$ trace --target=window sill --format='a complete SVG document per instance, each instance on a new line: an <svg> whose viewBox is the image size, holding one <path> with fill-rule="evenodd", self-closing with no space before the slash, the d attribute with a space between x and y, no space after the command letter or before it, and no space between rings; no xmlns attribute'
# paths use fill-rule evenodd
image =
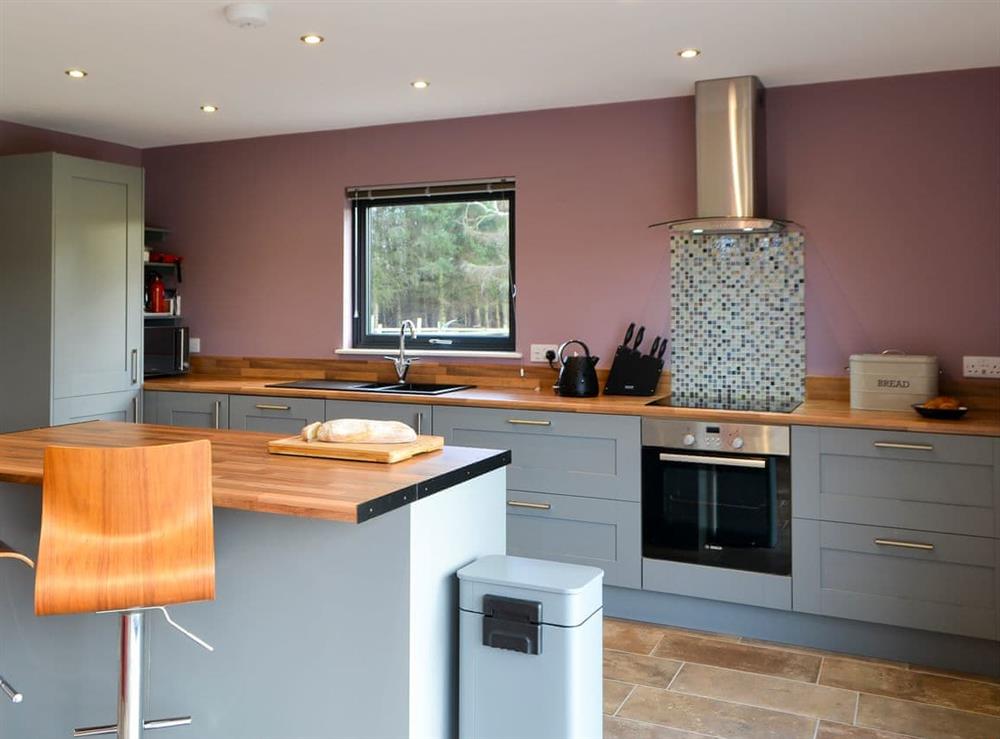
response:
<svg viewBox="0 0 1000 739"><path fill-rule="evenodd" d="M413 350L407 349L406 354L410 356L431 357L456 357L479 358L515 359L523 359L523 353L514 351L461 350ZM382 356L399 353L395 349L341 348L334 351L336 355Z"/></svg>

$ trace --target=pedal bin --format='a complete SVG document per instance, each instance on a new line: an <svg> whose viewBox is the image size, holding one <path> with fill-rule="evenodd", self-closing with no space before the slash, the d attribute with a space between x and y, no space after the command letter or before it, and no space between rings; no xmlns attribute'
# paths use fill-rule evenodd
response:
<svg viewBox="0 0 1000 739"><path fill-rule="evenodd" d="M601 739L602 733L602 591L603 571L597 568L503 555L490 555L459 569L460 673L460 736L464 739Z"/></svg>

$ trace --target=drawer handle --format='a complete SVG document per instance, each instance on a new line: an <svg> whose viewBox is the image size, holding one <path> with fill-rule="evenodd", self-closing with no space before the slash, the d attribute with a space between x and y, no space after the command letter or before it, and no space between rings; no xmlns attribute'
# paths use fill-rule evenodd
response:
<svg viewBox="0 0 1000 739"><path fill-rule="evenodd" d="M545 426L551 426L551 421L545 420L517 419L508 419L508 423L516 425Z"/></svg>
<svg viewBox="0 0 1000 739"><path fill-rule="evenodd" d="M933 551L936 547L932 544L901 540L897 540L877 538L873 540L874 545L927 551Z"/></svg>
<svg viewBox="0 0 1000 739"><path fill-rule="evenodd" d="M285 411L290 410L290 406L287 405L258 403L254 406L258 409L263 410L268 410Z"/></svg>
<svg viewBox="0 0 1000 739"><path fill-rule="evenodd" d="M933 445L927 444L919 444L883 441L876 441L873 446L877 448L922 451L933 451Z"/></svg>
<svg viewBox="0 0 1000 739"><path fill-rule="evenodd" d="M537 503L525 501L512 500L507 501L507 505L511 507L524 508L540 510L551 510L551 504L547 503Z"/></svg>

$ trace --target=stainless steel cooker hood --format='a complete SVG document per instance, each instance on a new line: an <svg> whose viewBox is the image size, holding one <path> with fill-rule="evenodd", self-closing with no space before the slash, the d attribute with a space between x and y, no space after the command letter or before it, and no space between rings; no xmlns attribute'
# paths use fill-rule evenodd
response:
<svg viewBox="0 0 1000 739"><path fill-rule="evenodd" d="M696 234L757 233L775 233L784 231L790 222L766 216L764 131L763 87L755 75L695 82L697 173L697 218L660 222L652 226L669 226L671 230Z"/></svg>

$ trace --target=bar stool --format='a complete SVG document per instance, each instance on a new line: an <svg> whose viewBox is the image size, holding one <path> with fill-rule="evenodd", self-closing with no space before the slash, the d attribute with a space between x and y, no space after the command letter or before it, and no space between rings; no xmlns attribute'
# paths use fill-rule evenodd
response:
<svg viewBox="0 0 1000 739"><path fill-rule="evenodd" d="M41 527L35 591L35 613L39 616L63 614L119 612L120 616L120 675L117 724L76 729L73 736L116 734L121 739L141 739L144 730L191 724L191 717L143 721L143 677L144 619L146 610L161 610L169 624L211 652L212 647L175 623L165 609L166 605L215 599L215 578L210 441L201 440L179 444L131 448L86 448L52 447L45 449Z"/></svg>
<svg viewBox="0 0 1000 739"><path fill-rule="evenodd" d="M22 553L12 548L0 539L0 559L10 559L19 561L31 568L35 567L34 562L28 557ZM0 673L0 690L13 704L21 703L23 699L23 695L18 691Z"/></svg>

